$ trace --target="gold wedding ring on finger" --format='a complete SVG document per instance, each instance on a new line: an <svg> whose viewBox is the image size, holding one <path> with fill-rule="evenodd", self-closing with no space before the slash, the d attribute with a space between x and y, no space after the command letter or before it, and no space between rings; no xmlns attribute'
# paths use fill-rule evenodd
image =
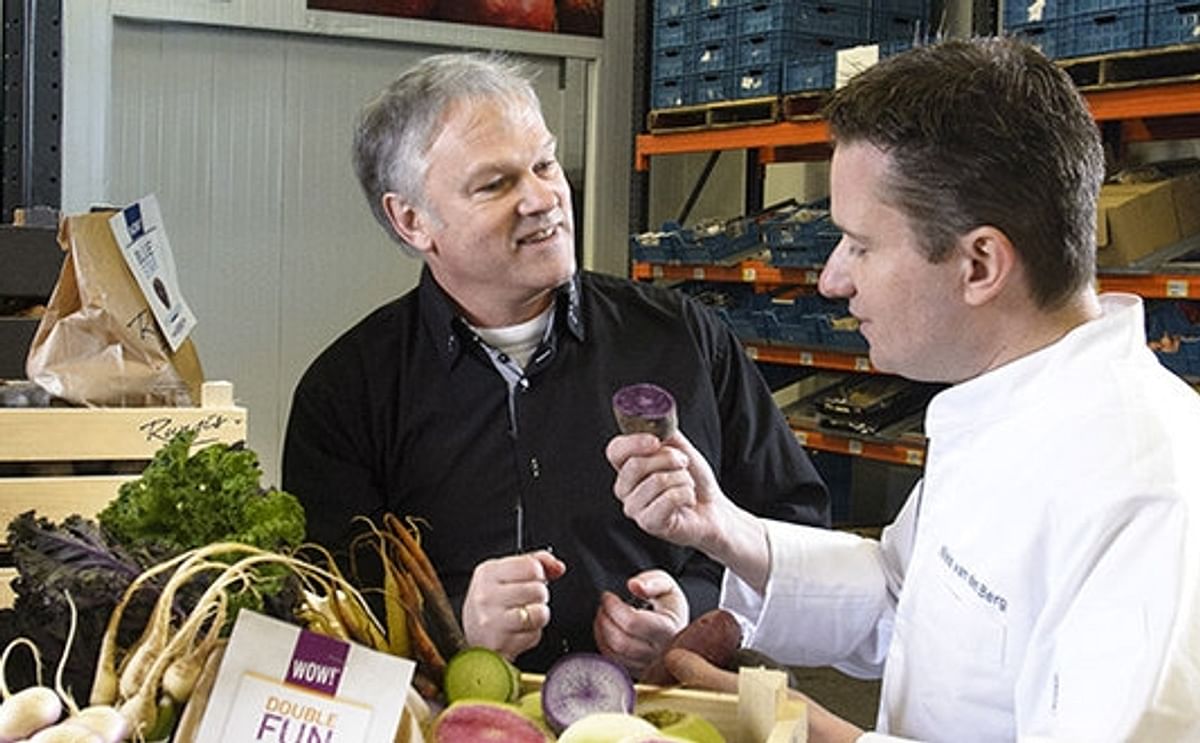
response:
<svg viewBox="0 0 1200 743"><path fill-rule="evenodd" d="M520 619L522 629L527 630L533 628L533 622L532 617L526 605L520 605L517 609Z"/></svg>

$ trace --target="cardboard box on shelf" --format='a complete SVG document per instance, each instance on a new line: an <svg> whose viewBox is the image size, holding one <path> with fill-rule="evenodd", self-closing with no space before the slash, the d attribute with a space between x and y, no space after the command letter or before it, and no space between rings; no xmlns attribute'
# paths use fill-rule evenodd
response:
<svg viewBox="0 0 1200 743"><path fill-rule="evenodd" d="M1131 183L1110 183L1103 186L1098 200L1097 219L1097 265L1102 268L1126 267L1153 252L1178 242L1200 231L1200 172L1190 171L1159 180Z"/></svg>

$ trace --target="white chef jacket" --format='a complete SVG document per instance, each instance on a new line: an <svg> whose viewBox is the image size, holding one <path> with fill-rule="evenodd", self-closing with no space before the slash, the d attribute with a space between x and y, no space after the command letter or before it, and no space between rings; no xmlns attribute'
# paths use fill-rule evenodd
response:
<svg viewBox="0 0 1200 743"><path fill-rule="evenodd" d="M862 741L908 738L933 741L1200 741L1200 395L1160 365L1145 344L1142 304L1136 296L1102 295L1103 317L1078 327L1049 347L939 393L926 410L927 455L924 475L880 540L768 521L772 568L763 597L727 570L720 602L744 622L746 645L793 665L834 665L851 674L883 677L877 729Z"/></svg>

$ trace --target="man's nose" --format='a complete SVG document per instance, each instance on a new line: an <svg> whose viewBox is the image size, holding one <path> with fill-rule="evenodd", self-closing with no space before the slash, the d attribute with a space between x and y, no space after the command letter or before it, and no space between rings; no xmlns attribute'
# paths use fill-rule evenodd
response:
<svg viewBox="0 0 1200 743"><path fill-rule="evenodd" d="M853 293L853 286L845 266L843 241L839 242L827 260L818 280L818 290L820 294L828 298L849 298Z"/></svg>
<svg viewBox="0 0 1200 743"><path fill-rule="evenodd" d="M523 179L521 198L519 207L522 214L535 214L548 211L558 206L560 201L558 193L550 182L531 173Z"/></svg>

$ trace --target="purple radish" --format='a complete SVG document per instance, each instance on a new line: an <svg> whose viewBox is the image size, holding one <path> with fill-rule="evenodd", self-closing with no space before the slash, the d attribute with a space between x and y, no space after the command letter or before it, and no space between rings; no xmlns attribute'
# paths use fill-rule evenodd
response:
<svg viewBox="0 0 1200 743"><path fill-rule="evenodd" d="M595 653L570 653L557 660L546 673L541 693L543 714L547 723L557 735L575 721L590 714L599 712L632 713L637 700L634 685L627 671L614 661Z"/></svg>
<svg viewBox="0 0 1200 743"><path fill-rule="evenodd" d="M612 398L613 411L622 434L639 433L652 433L660 439L665 439L675 432L677 425L677 416L675 400L669 391L653 383L639 383L626 386L618 390Z"/></svg>

